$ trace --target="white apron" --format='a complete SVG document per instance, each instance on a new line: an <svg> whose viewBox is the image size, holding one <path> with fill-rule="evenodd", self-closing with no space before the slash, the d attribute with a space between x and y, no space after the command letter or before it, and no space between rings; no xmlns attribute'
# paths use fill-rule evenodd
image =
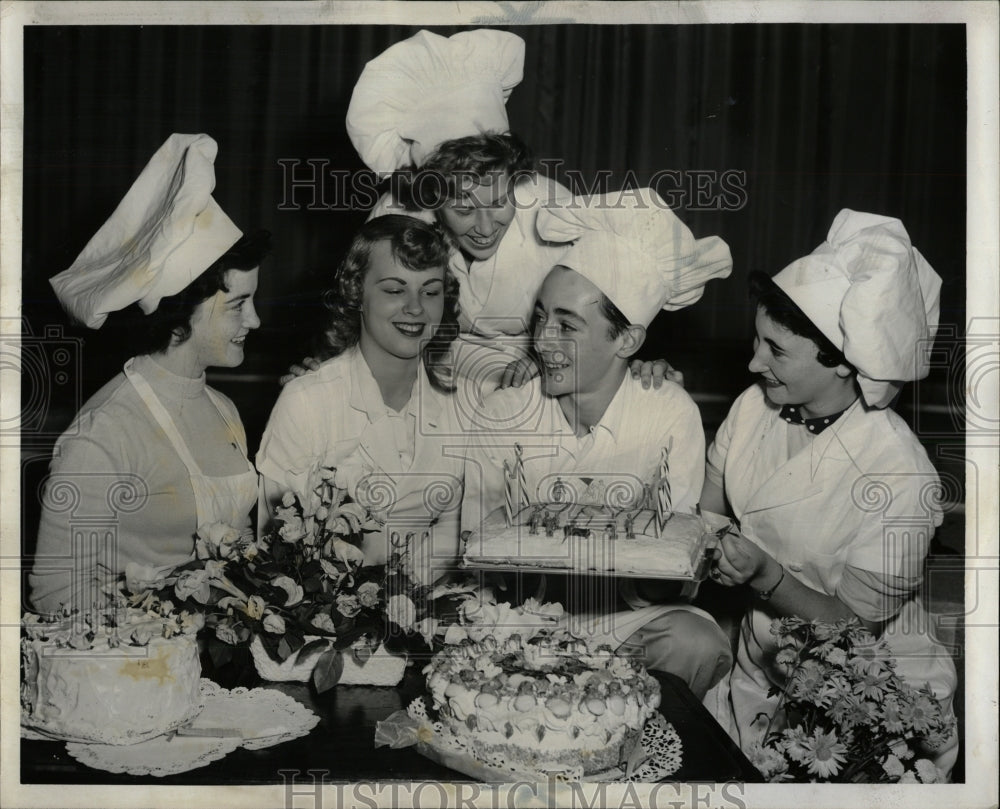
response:
<svg viewBox="0 0 1000 809"><path fill-rule="evenodd" d="M213 476L205 475L195 461L170 415L145 378L132 369L131 359L124 367L126 377L163 431L188 471L196 505L197 527L219 521L237 528L245 524L250 510L257 500L257 474L238 438L238 431L228 418L215 393L206 386L206 392L225 422L232 442L240 451L247 465L247 471L238 474L225 476Z"/></svg>

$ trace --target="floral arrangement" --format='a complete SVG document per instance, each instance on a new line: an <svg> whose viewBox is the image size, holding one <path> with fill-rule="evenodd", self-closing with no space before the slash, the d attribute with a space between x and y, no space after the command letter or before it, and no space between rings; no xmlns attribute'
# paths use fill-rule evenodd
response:
<svg viewBox="0 0 1000 809"><path fill-rule="evenodd" d="M770 782L890 782L933 783L943 781L943 775L929 758L920 756L940 748L953 732L954 720L944 716L929 687L912 688L895 673L895 661L884 641L878 640L855 619L830 623L792 618L775 619L770 629L780 646L774 661L787 677L784 689L771 688L770 695L779 695L778 707L772 714L762 741L754 745L749 758Z"/></svg>
<svg viewBox="0 0 1000 809"><path fill-rule="evenodd" d="M318 691L323 692L339 682L346 652L362 664L383 642L389 650L401 648L407 636L422 635L430 642L438 623L428 614L431 587L414 583L409 571L407 546L404 542L384 566L364 566L363 536L381 529L381 522L337 485L336 469L319 468L311 473L307 496L300 498L288 492L276 510L275 527L259 540L249 528L242 531L220 523L202 526L195 537L195 559L152 581L137 579L127 582L134 604L151 606L171 596L187 608L204 614L211 660L218 668L232 661L236 650L258 641L275 663L318 655L311 677Z"/></svg>

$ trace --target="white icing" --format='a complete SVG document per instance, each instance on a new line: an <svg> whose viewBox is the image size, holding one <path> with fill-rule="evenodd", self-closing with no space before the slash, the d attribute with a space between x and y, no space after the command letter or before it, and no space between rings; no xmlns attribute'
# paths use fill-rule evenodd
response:
<svg viewBox="0 0 1000 809"><path fill-rule="evenodd" d="M550 537L540 525L532 532L530 523L534 511L547 509L543 504L523 508L508 527L504 509L498 509L487 516L480 531L472 533L465 547L465 562L578 570L613 571L624 573L643 573L680 578L693 578L696 565L705 545L706 524L700 516L674 512L657 538L655 530L655 512L650 510L610 510L602 506L561 513L559 525ZM563 528L572 520L577 530L588 532L589 536L565 535ZM632 539L626 536L625 519L628 515L634 517ZM615 524L615 538L611 540L607 525Z"/></svg>
<svg viewBox="0 0 1000 809"><path fill-rule="evenodd" d="M136 625L130 623L119 628L105 626L82 634L79 627L67 621L52 623L25 620L26 635L21 642L22 666L21 702L22 724L66 740L112 744L130 744L160 735L191 720L200 709L200 663L194 634L178 634L164 638L165 619L142 615L142 638L150 637L146 645L127 645Z"/></svg>
<svg viewBox="0 0 1000 809"><path fill-rule="evenodd" d="M485 753L519 756L538 764L540 755L549 764L560 763L559 758L599 762L605 767L630 737L634 739L660 702L658 684L638 665L603 648L593 650L562 632L525 641L514 637L499 645L492 637L479 642L468 641L439 653L426 668L428 689L446 727ZM491 668L481 664L485 655L504 666L494 665L500 676L484 676ZM520 670L504 674L512 661L500 659L512 653ZM587 670L573 671L583 665ZM617 710L611 710L612 699Z"/></svg>

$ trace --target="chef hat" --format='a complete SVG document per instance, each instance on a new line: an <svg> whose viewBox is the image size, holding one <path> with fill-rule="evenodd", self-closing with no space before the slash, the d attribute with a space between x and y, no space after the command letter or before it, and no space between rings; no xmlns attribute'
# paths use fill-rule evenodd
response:
<svg viewBox="0 0 1000 809"><path fill-rule="evenodd" d="M156 152L109 219L90 240L71 267L49 280L66 311L90 328L100 328L108 314L137 302L146 315L156 310L161 298L179 293L238 241L242 234L210 195L215 186L214 163L217 152L217 142L207 135L172 134Z"/></svg>
<svg viewBox="0 0 1000 809"><path fill-rule="evenodd" d="M537 215L536 225L540 238L553 242L575 242L558 263L575 270L595 284L621 311L631 323L648 326L660 309L678 310L700 300L708 280L729 276L733 265L728 245L718 237L696 238L652 188L643 188L586 197L576 197L566 204L544 206Z"/></svg>
<svg viewBox="0 0 1000 809"><path fill-rule="evenodd" d="M444 141L491 131L507 132L509 127L505 104L511 92L523 77L524 42L518 35L496 30L480 29L443 37L425 30L392 46L367 64L353 91L347 115L347 132L364 163L382 177L407 166L417 166Z"/></svg>
<svg viewBox="0 0 1000 809"><path fill-rule="evenodd" d="M836 217L825 241L810 254L793 262L772 278L814 324L843 353L848 362L857 369L859 383L865 402L872 407L886 407L904 383L927 376L929 368L929 348L937 329L941 279L912 244L903 225L898 219L844 209Z"/></svg>

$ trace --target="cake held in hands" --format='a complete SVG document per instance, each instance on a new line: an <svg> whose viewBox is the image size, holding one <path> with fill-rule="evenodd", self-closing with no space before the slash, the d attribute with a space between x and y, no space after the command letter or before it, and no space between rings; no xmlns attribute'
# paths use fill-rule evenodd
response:
<svg viewBox="0 0 1000 809"><path fill-rule="evenodd" d="M550 502L530 504L521 508L508 519L505 508L497 509L486 517L479 531L472 531L465 545L464 562L469 567L485 566L538 568L582 572L608 572L628 576L652 576L685 580L695 579L701 574L705 552L714 539L712 531L719 528L709 521L714 515L700 515L671 512L664 521L657 510L648 508L616 508L612 506Z"/></svg>

